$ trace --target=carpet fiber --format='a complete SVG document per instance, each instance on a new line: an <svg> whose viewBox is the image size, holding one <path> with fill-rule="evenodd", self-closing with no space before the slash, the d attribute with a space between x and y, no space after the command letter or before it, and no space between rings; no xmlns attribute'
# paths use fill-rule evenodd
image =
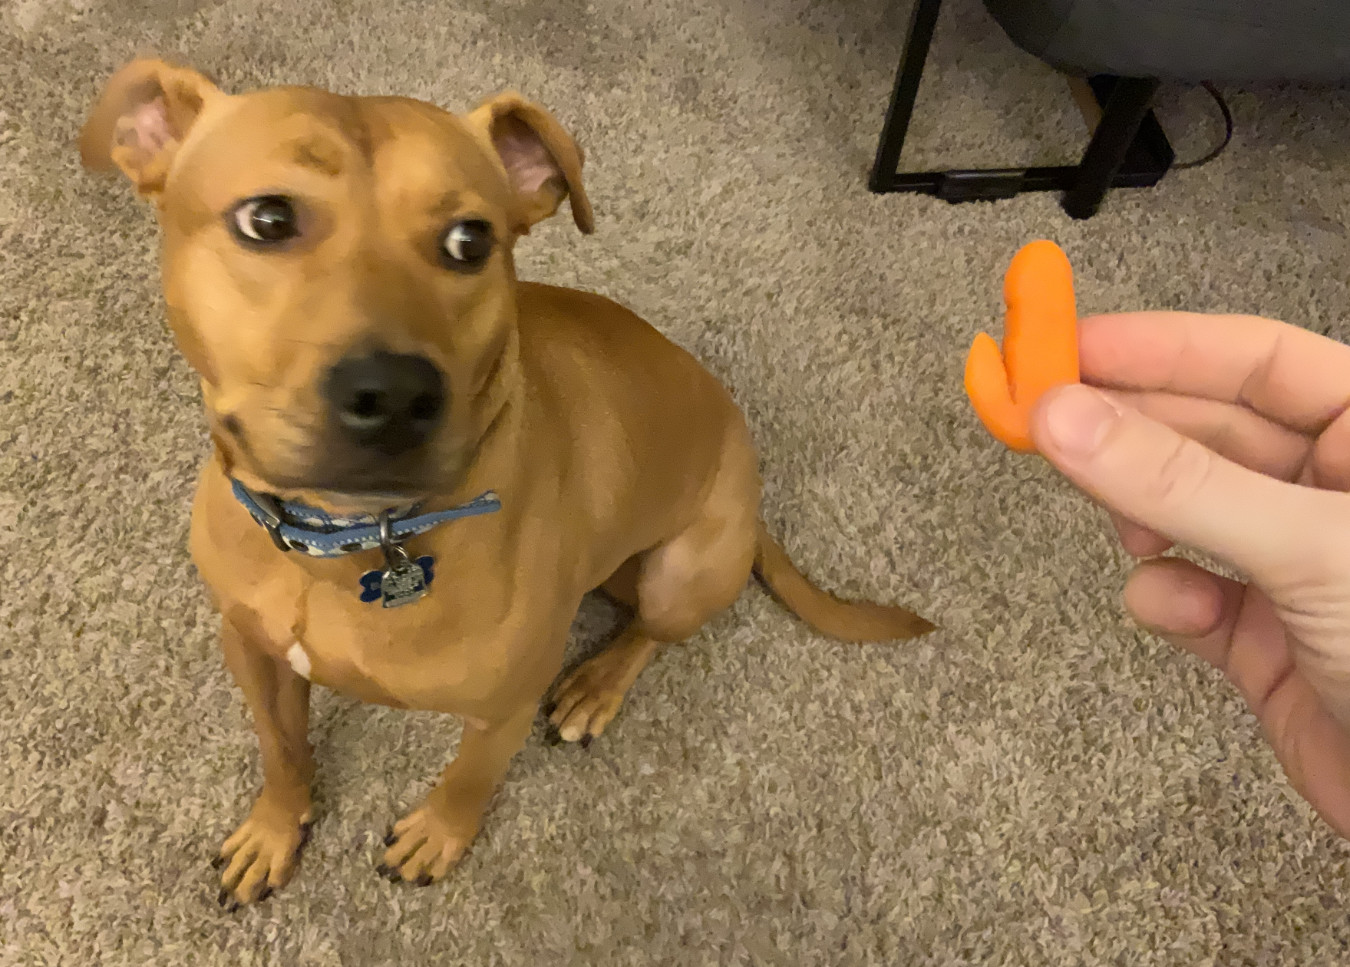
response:
<svg viewBox="0 0 1350 967"><path fill-rule="evenodd" d="M1071 223L1048 195L964 208L916 197L871 197L863 187L908 9L882 0L341 0L4 0L0 5L0 803L0 964L17 965L756 964L1319 965L1347 962L1350 854L1290 791L1248 714L1212 671L1132 628L1117 604L1126 564L1097 513L1037 461L1009 457L976 424L959 389L963 352L978 329L998 325L1000 275L1016 247L1038 235L1056 238L1075 261L1084 312L1146 307L1257 311L1347 337L1350 99L1345 91L1229 90L1239 129L1233 146L1213 165L1170 175L1157 190L1114 194L1098 219ZM446 883L424 890L389 885L372 871L386 824L422 795L459 736L455 722L315 696L319 821L297 880L267 904L228 916L217 908L209 856L246 810L258 782L256 744L214 642L215 620L184 552L189 497L205 443L195 383L165 334L151 218L122 184L81 174L71 141L102 77L141 50L179 55L233 89L283 81L418 96L460 109L507 85L549 104L583 142L600 231L586 239L559 218L519 246L522 276L595 289L626 303L706 360L746 408L764 455L767 517L805 568L830 587L913 605L943 630L906 646L843 646L811 635L754 588L697 638L658 657L613 728L588 751L546 747L540 728L519 757L472 853ZM1084 128L1060 79L1012 47L971 0L944 13L914 128L913 163L1070 161ZM1166 90L1161 113L1183 156L1202 155L1222 132L1203 93ZM593 602L577 620L577 655L611 632L615 615Z"/></svg>

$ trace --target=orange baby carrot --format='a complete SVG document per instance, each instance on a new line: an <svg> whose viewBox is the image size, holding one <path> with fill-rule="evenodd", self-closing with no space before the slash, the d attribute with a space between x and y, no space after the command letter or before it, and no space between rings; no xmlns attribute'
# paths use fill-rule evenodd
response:
<svg viewBox="0 0 1350 967"><path fill-rule="evenodd" d="M978 417L995 438L1017 452L1036 452L1030 433L1030 415L1035 404L1048 389L1080 380L1077 321L1071 266L1062 250L1052 242L1041 240L1026 244L1014 257L1004 279L1004 300L1007 305L1002 352L993 338L984 332L977 335L968 354L965 371L965 389Z"/></svg>

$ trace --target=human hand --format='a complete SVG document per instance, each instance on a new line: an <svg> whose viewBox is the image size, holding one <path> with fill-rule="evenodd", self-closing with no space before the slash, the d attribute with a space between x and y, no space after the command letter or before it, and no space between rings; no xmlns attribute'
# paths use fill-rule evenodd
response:
<svg viewBox="0 0 1350 967"><path fill-rule="evenodd" d="M1032 420L1037 449L1069 479L1108 508L1126 551L1141 559L1125 585L1125 606L1141 624L1220 668L1252 707L1292 784L1339 834L1350 836L1350 493L1350 347L1290 325L1256 317L1157 312L1095 317L1080 323L1081 385L1064 386L1045 395ZM1156 557L1176 543L1207 553L1246 576L1246 583L1227 579L1181 559Z"/></svg>

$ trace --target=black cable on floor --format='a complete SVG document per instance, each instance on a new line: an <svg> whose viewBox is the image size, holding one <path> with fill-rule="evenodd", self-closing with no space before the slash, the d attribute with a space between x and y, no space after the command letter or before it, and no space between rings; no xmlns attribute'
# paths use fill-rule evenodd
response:
<svg viewBox="0 0 1350 967"><path fill-rule="evenodd" d="M1221 143L1215 148L1200 158L1188 162L1172 164L1172 168L1176 170L1191 169L1199 167L1212 161L1218 157L1230 143L1234 132L1234 120L1231 112L1224 98L1212 83L1204 82L1201 86L1211 95L1218 107L1223 117L1225 125L1225 135Z"/></svg>

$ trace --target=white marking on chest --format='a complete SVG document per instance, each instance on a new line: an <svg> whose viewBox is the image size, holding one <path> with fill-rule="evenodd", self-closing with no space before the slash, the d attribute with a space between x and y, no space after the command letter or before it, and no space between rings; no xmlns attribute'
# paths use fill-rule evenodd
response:
<svg viewBox="0 0 1350 967"><path fill-rule="evenodd" d="M311 660L299 642L295 641L287 651L286 658L294 671L304 678L309 679L311 670Z"/></svg>

